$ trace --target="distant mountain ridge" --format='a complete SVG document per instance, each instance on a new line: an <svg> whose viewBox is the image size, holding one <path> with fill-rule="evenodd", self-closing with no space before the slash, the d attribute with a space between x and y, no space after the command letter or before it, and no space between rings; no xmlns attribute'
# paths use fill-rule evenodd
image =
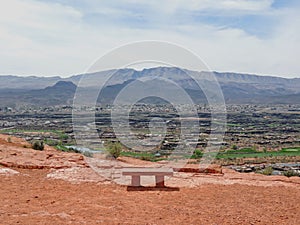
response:
<svg viewBox="0 0 300 225"><path fill-rule="evenodd" d="M139 71L132 69L124 69L103 71L89 74L72 76L68 78L52 77L33 77L1 76L0 85L0 105L12 104L16 104L21 101L23 104L44 105L50 105L71 104L78 84L85 90L99 88L99 84L106 85L102 92L103 102L110 103L124 87L137 79L144 80L142 79L165 78L174 81L188 93L196 103L201 103L205 102L205 96L198 88L197 81L208 86L211 81L211 73L213 73L219 83L224 95L226 103L238 104L251 103L257 104L264 103L299 104L300 96L300 78L285 78L269 76L262 76L236 73L203 72L191 71L174 67L156 67ZM166 87L166 90L172 92L172 87L167 87L167 83L161 87ZM189 73L196 78L196 82L188 76ZM80 79L84 76L84 80Z"/></svg>
<svg viewBox="0 0 300 225"><path fill-rule="evenodd" d="M61 80L62 80L62 78L58 76L52 77L43 77L31 76L25 77L9 75L4 75L6 76L1 75L0 78L0 89L23 89L28 90L45 88L45 87L54 85L56 83Z"/></svg>
<svg viewBox="0 0 300 225"><path fill-rule="evenodd" d="M128 80L135 79L146 76L150 76L160 74L164 74L168 73L173 77L177 75L181 76L186 71L191 72L195 75L195 72L187 70L174 67L154 67L156 68L145 69L141 71L137 71L133 69L128 69L110 70L93 73L74 75L67 78L62 78L58 76L50 77L44 77L30 76L26 77L10 75L1 75L0 84L0 89L24 89L29 90L46 88L46 87L55 85L59 81L70 81L77 85L83 76L93 77L97 79L101 77L107 78L107 74L108 75L114 74L115 80L114 78L115 83L111 83L108 85L121 84ZM213 73L219 82L232 83L236 83L277 84L296 86L299 88L300 82L300 78L286 78L274 76L267 76L251 74L240 73L226 72L207 72L197 72L199 76L210 73ZM92 82L89 86L93 86Z"/></svg>
<svg viewBox="0 0 300 225"><path fill-rule="evenodd" d="M0 91L0 106L7 106L14 107L28 105L43 106L66 105L71 105L73 100L73 99L77 86L73 83L69 81L59 81L52 86L47 87L43 89L29 90L17 89L13 91L4 89L5 90Z"/></svg>

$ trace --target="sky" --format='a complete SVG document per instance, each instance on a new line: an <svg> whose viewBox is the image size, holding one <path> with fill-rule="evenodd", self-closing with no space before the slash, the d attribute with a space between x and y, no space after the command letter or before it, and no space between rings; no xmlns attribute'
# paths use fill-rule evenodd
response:
<svg viewBox="0 0 300 225"><path fill-rule="evenodd" d="M103 55L120 46L133 42L147 40L159 40L176 44L190 50L202 59L211 70L222 72L235 72L286 77L300 77L300 12L300 0L156 0L148 1L128 0L118 1L110 0L106 1L98 0L10 0L1 3L0 12L0 75L45 76L59 76L66 77L71 75L85 73L92 64Z"/></svg>

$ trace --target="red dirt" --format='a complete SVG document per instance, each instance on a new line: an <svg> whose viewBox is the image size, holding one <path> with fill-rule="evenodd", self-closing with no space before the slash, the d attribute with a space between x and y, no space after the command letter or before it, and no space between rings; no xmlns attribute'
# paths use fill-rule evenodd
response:
<svg viewBox="0 0 300 225"><path fill-rule="evenodd" d="M300 218L300 179L296 178L275 177L269 177L253 174L241 174L224 169L224 175L211 175L183 173L176 173L175 178L168 180L170 186L180 188L152 189L129 189L125 186L119 185L106 181L89 168L83 165L81 160L73 162L65 168L57 169L54 165L53 169L28 169L18 168L4 169L0 167L0 196L1 200L0 209L0 224L118 224L299 224ZM22 148L3 141L4 136L0 136L0 162L8 159L4 157L9 156L10 160L21 162L31 162L31 156L36 153L41 157L40 163L47 163L47 159L42 158L42 152L31 152L31 149L21 149L27 151L32 155L21 153L9 155L10 151ZM77 183L72 182L68 179L49 179L49 175L60 171L65 175L70 175ZM58 165L69 158L67 153L61 153L52 149L57 159ZM78 154L70 154L70 158L76 158ZM186 185L187 179L192 187ZM32 162L37 162L34 158ZM16 173L12 170L20 172Z"/></svg>
<svg viewBox="0 0 300 225"><path fill-rule="evenodd" d="M58 168L69 168L75 166L79 166L86 167L88 166L84 160L83 156L79 154L71 153L60 152L49 146L45 146L45 151L40 151L31 149L31 145L20 138L10 137L10 142L7 141L9 136L0 134L0 165L8 167L31 169Z"/></svg>

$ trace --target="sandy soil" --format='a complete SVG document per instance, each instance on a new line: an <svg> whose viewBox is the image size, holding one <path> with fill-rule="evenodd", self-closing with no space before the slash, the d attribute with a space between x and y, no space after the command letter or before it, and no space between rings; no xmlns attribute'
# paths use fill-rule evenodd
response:
<svg viewBox="0 0 300 225"><path fill-rule="evenodd" d="M121 185L107 179L97 172L89 167L90 163L84 162L93 159L83 159L77 154L62 153L50 148L42 152L36 151L23 147L24 143L20 144L21 139L13 139L13 143L6 143L7 136L0 136L0 163L5 165L9 162L11 166L0 167L0 200L0 224L299 224L300 218L300 178L272 177L254 174L242 174L229 170L223 169L223 174L209 174L176 172L174 176L166 181L168 188L158 189L150 187L142 188L131 188L126 185L129 180L123 179L125 184ZM118 167L129 164L141 165L141 161L124 158L117 162ZM102 167L109 169L109 165ZM112 164L108 160L106 164ZM146 165L152 166L150 162Z"/></svg>

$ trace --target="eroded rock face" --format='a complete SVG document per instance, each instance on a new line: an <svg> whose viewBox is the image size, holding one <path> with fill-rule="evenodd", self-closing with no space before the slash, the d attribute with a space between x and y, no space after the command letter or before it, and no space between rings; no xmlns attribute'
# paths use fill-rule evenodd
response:
<svg viewBox="0 0 300 225"><path fill-rule="evenodd" d="M0 175L7 175L7 176L19 174L19 172L9 168L0 168Z"/></svg>
<svg viewBox="0 0 300 225"><path fill-rule="evenodd" d="M197 163L196 165L191 164L187 164L182 168L174 168L174 171L179 172L192 173L196 173L213 174L222 174L222 167L219 165L212 164L210 165L200 165L200 167Z"/></svg>
<svg viewBox="0 0 300 225"><path fill-rule="evenodd" d="M41 151L34 150L30 148L30 144L20 138L10 137L6 135L0 135L0 165L7 167L13 168L32 169L49 169L53 168L57 169L66 168L70 168L75 166L84 167L88 167L88 164L84 160L84 158L81 154L61 152L49 146L45 146L45 150Z"/></svg>
<svg viewBox="0 0 300 225"><path fill-rule="evenodd" d="M68 181L74 183L89 182L102 184L111 183L115 183L123 185L129 185L131 181L131 177L122 176L122 168L129 167L163 167L168 162L162 163L147 162L140 160L121 156L119 160L108 160L104 157L85 158L82 154L60 152L51 147L46 146L44 151L39 151L31 149L29 144L23 139L12 137L9 140L7 135L0 135L0 175L4 175L8 176L18 174L20 171L20 176L24 175L22 170L15 171L15 168L30 169L50 169L45 171L47 179L58 179ZM224 168L218 165L210 165L188 164L183 167L174 163L172 166L175 172L173 177L166 178L166 185L170 187L196 187L207 184L235 185L234 184L269 187L274 186L294 187L299 188L300 182L299 177L267 176L251 173L243 174L230 169ZM142 177L142 185L154 184L154 177ZM11 168L2 168L3 165ZM27 169L26 173L31 171Z"/></svg>

